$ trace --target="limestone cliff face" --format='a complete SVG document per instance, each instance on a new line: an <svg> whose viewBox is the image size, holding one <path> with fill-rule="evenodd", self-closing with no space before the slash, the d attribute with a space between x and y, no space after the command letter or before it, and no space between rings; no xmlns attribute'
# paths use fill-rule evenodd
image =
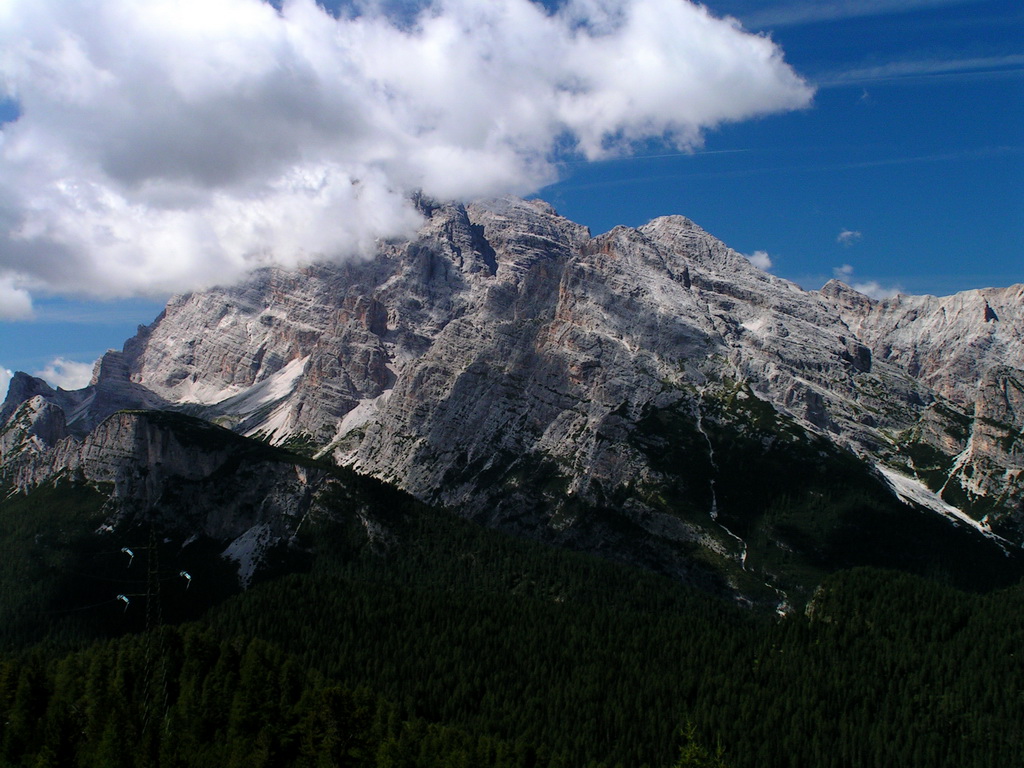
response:
<svg viewBox="0 0 1024 768"><path fill-rule="evenodd" d="M231 540L255 526L266 526L279 538L288 538L301 519L315 504L316 497L327 480L325 472L257 453L221 429L201 421L156 413L125 411L109 417L82 440L71 435L53 443L46 451L37 451L5 466L7 481L17 489L26 489L49 482L84 482L108 491L111 526L130 520L136 523L154 521L185 535L201 535L220 540Z"/></svg>
<svg viewBox="0 0 1024 768"><path fill-rule="evenodd" d="M1024 285L968 291L945 297L900 295L879 302L859 295L851 302L842 297L856 293L836 280L822 288L822 294L832 300L842 319L878 359L889 361L954 403L969 409L973 406L979 385L990 368L1007 365L1019 369L1024 365Z"/></svg>
<svg viewBox="0 0 1024 768"><path fill-rule="evenodd" d="M152 502L144 476L124 476L125 456L85 459L86 446L127 441L116 434L120 417L98 425L115 407L176 408L249 435L318 453L478 519L592 549L619 546L608 524L598 533L578 508L607 508L649 541L672 547L695 545L739 558L747 545L717 518L726 426L753 434L766 451L773 445L760 405L787 427L919 480L991 527L1020 541L1022 448L1023 286L939 298L903 296L879 303L835 281L814 292L766 273L682 216L662 217L638 229L618 228L596 237L539 201L504 199L463 206L420 202L425 224L412 241L384 243L373 260L256 273L247 284L176 297L154 323L102 361L92 386L78 393L49 393L26 379L8 400L7 415L31 395L66 411L72 432L92 432L77 448L65 447L54 465L89 468L97 482L113 482ZM673 467L659 459L686 447ZM666 509L698 509L704 521ZM147 448L132 436L133 455Z"/></svg>
<svg viewBox="0 0 1024 768"><path fill-rule="evenodd" d="M16 410L24 403L37 396L61 410L68 432L83 437L111 414L124 409L158 410L172 405L147 388L130 381L125 352L110 350L97 362L90 385L80 390L71 391L60 389L54 390L43 380L21 372L15 373L10 384L7 397L0 409L0 424L9 424ZM132 339L125 346L129 347L138 340Z"/></svg>
<svg viewBox="0 0 1024 768"><path fill-rule="evenodd" d="M886 361L928 387L937 398L920 414L918 424L903 434L936 450L939 455L931 458L929 471L940 474L942 494L955 504L976 507L978 517L988 514L1005 517L1008 509L1019 538L1024 517L1024 408L1022 402L1024 375L1024 284L1001 289L972 290L946 297L902 295L882 301L871 300L834 281L822 289L847 324L870 349L875 359Z"/></svg>
<svg viewBox="0 0 1024 768"><path fill-rule="evenodd" d="M16 462L27 461L53 447L68 435L64 411L59 407L50 402L42 395L33 395L13 409L11 415L0 429L0 466L9 467Z"/></svg>

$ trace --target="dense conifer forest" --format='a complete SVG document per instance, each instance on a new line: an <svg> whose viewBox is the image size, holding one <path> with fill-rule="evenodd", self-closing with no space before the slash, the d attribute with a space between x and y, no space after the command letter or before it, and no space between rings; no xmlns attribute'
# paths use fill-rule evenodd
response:
<svg viewBox="0 0 1024 768"><path fill-rule="evenodd" d="M369 545L357 519L345 511L304 531L307 555L285 554L246 592L229 589L231 570L213 549L190 552L162 540L151 547L160 571L152 567L144 527L96 538L102 496L67 484L2 502L0 528L6 557L0 558L0 766L302 766L594 768L909 766L962 768L1021 765L1024 754L1024 590L1020 586L973 594L922 577L875 569L851 569L827 576L808 604L784 618L724 601L644 571L496 533L416 504L399 493L367 483L388 524L388 535ZM121 549L135 543L133 563Z"/></svg>

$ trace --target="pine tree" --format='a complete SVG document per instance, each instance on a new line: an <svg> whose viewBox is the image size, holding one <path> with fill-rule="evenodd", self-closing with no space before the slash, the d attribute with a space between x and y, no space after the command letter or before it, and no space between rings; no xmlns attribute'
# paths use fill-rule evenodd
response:
<svg viewBox="0 0 1024 768"><path fill-rule="evenodd" d="M684 742L680 749L680 755L673 768L728 768L723 756L725 751L720 744L714 752L709 751L705 746L698 741L695 726L692 722L689 721L680 729Z"/></svg>

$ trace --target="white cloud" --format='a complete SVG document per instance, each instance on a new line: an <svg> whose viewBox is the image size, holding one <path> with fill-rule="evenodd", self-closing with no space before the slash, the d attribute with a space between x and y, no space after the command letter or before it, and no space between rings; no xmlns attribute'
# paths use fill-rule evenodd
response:
<svg viewBox="0 0 1024 768"><path fill-rule="evenodd" d="M833 269L833 274L838 280L849 281L852 277L854 269L850 264L844 264L841 266Z"/></svg>
<svg viewBox="0 0 1024 768"><path fill-rule="evenodd" d="M31 296L27 290L16 285L15 279L10 276L0 276L0 320L13 320L26 319L33 316L33 308Z"/></svg>
<svg viewBox="0 0 1024 768"><path fill-rule="evenodd" d="M762 250L758 250L748 257L748 260L755 266L764 271L768 271L773 267L773 263L768 253Z"/></svg>
<svg viewBox="0 0 1024 768"><path fill-rule="evenodd" d="M895 297L901 292L899 288L893 287L885 287L876 281L870 281L866 282L856 282L851 287L855 290L874 299L880 300Z"/></svg>
<svg viewBox="0 0 1024 768"><path fill-rule="evenodd" d="M833 269L833 273L836 278L848 284L855 290L874 299L880 300L894 297L902 292L899 287L887 287L876 281L857 282L853 281L854 267L849 264L844 264Z"/></svg>
<svg viewBox="0 0 1024 768"><path fill-rule="evenodd" d="M47 381L51 386L58 387L68 390L75 390L87 386L91 381L94 363L84 363L67 360L61 357L57 357L50 361L43 369L32 374Z"/></svg>
<svg viewBox="0 0 1024 768"><path fill-rule="evenodd" d="M4 367L0 366L0 402L7 398L6 397L10 382L13 376L13 371Z"/></svg>
<svg viewBox="0 0 1024 768"><path fill-rule="evenodd" d="M847 229L843 229L837 237L837 242L844 246L848 247L861 240L863 236L861 232Z"/></svg>
<svg viewBox="0 0 1024 768"><path fill-rule="evenodd" d="M335 19L312 0L285 0L279 10L260 0L109 0L96 4L48 0L6 0L0 13L0 97L16 99L21 115L0 132L0 266L10 297L23 303L33 289L110 297L193 289L234 279L269 262L287 266L366 252L377 238L410 234L419 220L407 197L416 188L433 197L467 199L491 194L529 192L554 179L559 150L592 160L628 153L634 141L656 138L681 151L700 146L703 132L724 122L807 106L813 91L784 61L776 44L685 0L568 0L556 14L529 0L431 0L417 16L396 21L376 10Z"/></svg>

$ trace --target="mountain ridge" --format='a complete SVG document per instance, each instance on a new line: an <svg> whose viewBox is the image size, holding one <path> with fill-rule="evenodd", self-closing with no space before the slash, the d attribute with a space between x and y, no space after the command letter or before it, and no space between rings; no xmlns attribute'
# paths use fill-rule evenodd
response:
<svg viewBox="0 0 1024 768"><path fill-rule="evenodd" d="M1023 286L935 297L903 297L877 302L836 281L812 292L761 270L683 216L661 217L637 229L620 227L595 237L542 202L508 198L463 205L418 201L426 223L410 241L383 243L374 259L293 271L265 270L242 285L175 297L156 321L98 363L93 384L78 393L55 392L19 374L2 412L9 418L29 393L65 411L68 431L83 437L119 407L178 409L272 443L300 448L396 485L423 500L491 525L584 549L644 551L655 566L688 573L696 550L745 571L748 536L762 536L771 550L790 546L767 519L790 489L733 503L724 488L727 451L736 449L756 465L772 463L774 452L806 454L816 444L832 463L846 450L866 462L879 486L894 491L875 466L906 476L915 497L940 496L970 517L976 530L1021 545L1024 514L1024 372L1011 364L1024 358ZM677 458L671 466L658 462L666 450ZM785 581L778 573L764 573L770 583Z"/></svg>

